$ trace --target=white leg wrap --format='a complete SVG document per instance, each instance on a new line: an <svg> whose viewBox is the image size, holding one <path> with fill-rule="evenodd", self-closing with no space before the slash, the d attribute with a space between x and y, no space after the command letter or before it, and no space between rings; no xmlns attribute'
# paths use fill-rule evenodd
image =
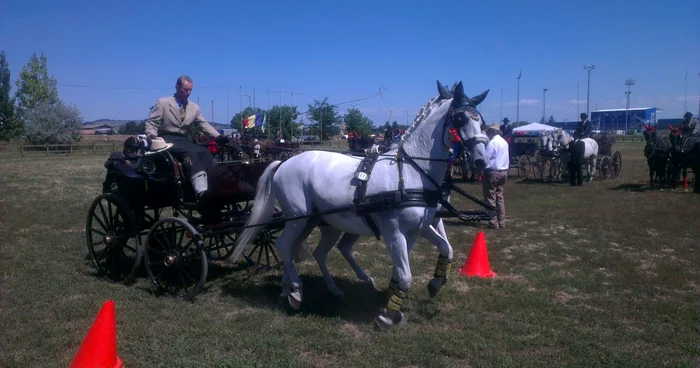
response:
<svg viewBox="0 0 700 368"><path fill-rule="evenodd" d="M206 172L202 171L199 172L194 174L191 179L192 184L195 191L197 195L199 195L208 189L208 185L207 176Z"/></svg>

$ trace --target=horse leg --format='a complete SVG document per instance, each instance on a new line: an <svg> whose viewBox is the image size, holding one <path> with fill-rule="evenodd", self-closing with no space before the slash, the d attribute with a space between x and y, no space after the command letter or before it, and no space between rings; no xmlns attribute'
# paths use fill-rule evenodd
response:
<svg viewBox="0 0 700 368"><path fill-rule="evenodd" d="M279 251L284 264L282 280L283 291L280 297L286 296L291 307L295 309L299 309L303 300L302 283L294 265L293 259L298 249L317 224L307 219L300 219L287 222L281 236L276 240L276 246Z"/></svg>
<svg viewBox="0 0 700 368"><path fill-rule="evenodd" d="M684 192L688 192L688 187L689 187L688 183L687 170L687 165L684 163L683 162L682 168L683 182L684 188Z"/></svg>
<svg viewBox="0 0 700 368"><path fill-rule="evenodd" d="M593 181L595 173L596 161L596 156L594 155L593 154L588 162L587 170L589 176L588 181L589 183Z"/></svg>
<svg viewBox="0 0 700 368"><path fill-rule="evenodd" d="M352 254L353 247L356 242L361 236L354 234L345 233L338 243L337 247L343 256L351 267L355 273L357 278L362 281L376 290L377 288L374 280L368 275L366 273L356 260Z"/></svg>
<svg viewBox="0 0 700 368"><path fill-rule="evenodd" d="M320 242L312 254L318 265L321 271L329 293L334 297L340 300L344 300L344 294L336 285L327 267L327 260L328 254L338 240L342 236L342 231L330 226L320 226L321 237Z"/></svg>
<svg viewBox="0 0 700 368"><path fill-rule="evenodd" d="M394 289L390 286L389 290L390 294L387 306L377 317L376 322L380 330L385 331L398 324L400 325L406 323L404 316L401 309L406 298L412 282L412 276L409 263L407 247L408 239L397 229L392 229L391 233L385 233L385 241L393 262L392 281L396 283L396 288Z"/></svg>
<svg viewBox="0 0 700 368"><path fill-rule="evenodd" d="M428 289L430 297L435 297L443 285L445 285L452 266L453 254L453 250L447 239L443 223L441 218L436 218L432 226L429 226L421 231L422 236L437 246L440 254L436 265L433 278L428 284Z"/></svg>

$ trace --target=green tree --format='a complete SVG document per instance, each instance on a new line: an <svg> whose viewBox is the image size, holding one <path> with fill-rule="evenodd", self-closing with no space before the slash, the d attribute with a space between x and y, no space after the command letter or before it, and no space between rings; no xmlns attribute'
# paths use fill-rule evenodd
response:
<svg viewBox="0 0 700 368"><path fill-rule="evenodd" d="M359 109L353 108L349 110L347 114L343 116L343 120L346 126L346 132L359 132L365 135L369 135L373 133L374 129L372 121L361 113Z"/></svg>
<svg viewBox="0 0 700 368"><path fill-rule="evenodd" d="M328 137L339 134L340 129L338 125L339 117L337 110L337 106L329 104L326 97L323 101L315 100L313 104L308 104L308 113L309 119L313 122L309 128L310 134L319 135L322 140L326 140Z"/></svg>
<svg viewBox="0 0 700 368"><path fill-rule="evenodd" d="M553 115L550 115L550 116L547 122L548 123L550 124L555 122L555 119Z"/></svg>
<svg viewBox="0 0 700 368"><path fill-rule="evenodd" d="M28 63L24 66L16 83L17 89L15 97L17 104L17 114L24 120L26 112L32 109L41 103L46 103L51 104L59 101L56 79L48 75L47 60L43 52L38 58L35 52L31 57Z"/></svg>
<svg viewBox="0 0 700 368"><path fill-rule="evenodd" d="M31 144L65 144L77 142L80 137L81 122L83 121L80 113L76 107L68 106L59 100L53 103L43 102L30 109L25 112L25 134L27 141Z"/></svg>
<svg viewBox="0 0 700 368"><path fill-rule="evenodd" d="M130 121L125 124L121 126L118 130L119 134L128 135L133 135L144 134L145 130L145 121L138 122L136 121Z"/></svg>
<svg viewBox="0 0 700 368"><path fill-rule="evenodd" d="M237 129L242 132L247 131L256 136L264 136L270 138L274 137L278 129L281 129L284 138L289 139L293 136L298 136L295 120L299 117L296 106L280 105L275 105L269 110L264 110L257 108L246 107L242 113L237 113L231 121L232 127ZM264 127L256 127L248 129L243 129L241 123L242 120L257 113L261 113L261 119L265 120Z"/></svg>
<svg viewBox="0 0 700 368"><path fill-rule="evenodd" d="M6 59L6 54L4 50L0 52L0 140L8 141L21 135L23 131L23 127L20 120L16 117L14 106L15 102L13 98L10 97L11 88L10 79L11 75L8 63Z"/></svg>

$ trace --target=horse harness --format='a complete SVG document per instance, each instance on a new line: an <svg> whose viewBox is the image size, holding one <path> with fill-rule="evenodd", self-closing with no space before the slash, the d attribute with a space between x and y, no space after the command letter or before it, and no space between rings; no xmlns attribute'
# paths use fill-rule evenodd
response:
<svg viewBox="0 0 700 368"><path fill-rule="evenodd" d="M430 208L437 207L438 203L462 219L462 214L447 201L450 188L456 188L450 184L440 184L430 177L427 172L418 165L415 160L422 160L447 163L449 159L438 159L413 157L407 154L403 147L403 142L401 142L395 156L399 172L398 189L369 196L366 195L367 185L373 168L381 154L371 154L363 159L355 172L354 177L358 182L352 207L357 216L362 216L379 241L381 233L371 217L372 213L390 209L410 207L423 207ZM404 160L423 176L427 178L435 188L431 190L423 189L406 189L403 173ZM459 115L455 120L455 115L460 113L479 114L475 108L473 112L466 109L472 105L465 105L448 112L448 117L443 126L443 137L446 130L456 120L463 125L463 118ZM474 137L462 142L464 148L465 144L469 149L478 143L478 139Z"/></svg>

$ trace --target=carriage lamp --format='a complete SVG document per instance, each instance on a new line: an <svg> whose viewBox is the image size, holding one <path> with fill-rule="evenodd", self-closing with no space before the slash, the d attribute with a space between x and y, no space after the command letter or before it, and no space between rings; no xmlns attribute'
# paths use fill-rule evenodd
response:
<svg viewBox="0 0 700 368"><path fill-rule="evenodd" d="M146 174L150 175L154 173L156 169L156 165L155 164L152 160L148 159L145 159L141 161L140 167L140 171L141 171Z"/></svg>

